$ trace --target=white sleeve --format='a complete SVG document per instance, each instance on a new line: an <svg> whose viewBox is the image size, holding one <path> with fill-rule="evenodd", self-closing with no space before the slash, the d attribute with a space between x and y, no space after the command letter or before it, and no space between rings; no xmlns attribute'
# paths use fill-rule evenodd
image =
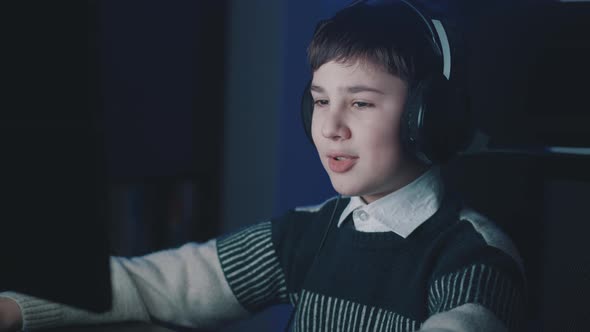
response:
<svg viewBox="0 0 590 332"><path fill-rule="evenodd" d="M483 332L504 332L508 331L502 322L488 309L480 305L472 303L468 303L447 311L436 314L428 318L421 327L420 332L470 332L474 331Z"/></svg>
<svg viewBox="0 0 590 332"><path fill-rule="evenodd" d="M171 322L178 325L202 328L208 328L218 326L224 322L248 316L248 312L238 302L225 279L218 258L215 239L202 244L190 243L177 249L161 251L141 257L131 258L111 257L111 270L113 289L113 307L108 313L97 314L20 294L14 293L4 293L0 295L16 300L22 310L24 329L34 329L70 325L131 321L148 321L154 318L161 321Z"/></svg>

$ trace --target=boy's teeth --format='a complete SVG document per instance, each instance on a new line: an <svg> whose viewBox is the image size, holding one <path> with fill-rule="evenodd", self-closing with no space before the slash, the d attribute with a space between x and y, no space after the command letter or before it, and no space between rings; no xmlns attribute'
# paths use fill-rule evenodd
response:
<svg viewBox="0 0 590 332"><path fill-rule="evenodd" d="M336 157L336 160L343 160L347 158L344 157Z"/></svg>

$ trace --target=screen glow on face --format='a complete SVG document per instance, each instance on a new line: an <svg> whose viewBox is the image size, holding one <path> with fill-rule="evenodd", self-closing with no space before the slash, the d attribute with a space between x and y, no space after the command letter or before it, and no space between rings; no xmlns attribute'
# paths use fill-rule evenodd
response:
<svg viewBox="0 0 590 332"><path fill-rule="evenodd" d="M311 88L314 106L312 121L312 136L322 164L326 170L336 191L343 195L362 196L368 203L400 188L415 178L420 171L402 152L399 136L399 128L400 118L404 108L407 92L406 84L398 77L368 62L336 62L332 61L323 65L314 72Z"/></svg>

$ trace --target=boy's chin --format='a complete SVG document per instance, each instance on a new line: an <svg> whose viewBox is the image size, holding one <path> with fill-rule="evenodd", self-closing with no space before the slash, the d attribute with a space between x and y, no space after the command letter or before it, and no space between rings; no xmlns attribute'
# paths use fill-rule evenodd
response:
<svg viewBox="0 0 590 332"><path fill-rule="evenodd" d="M370 202L375 200L386 195L392 191L385 190L383 191L376 190L375 188L367 186L355 186L351 184L340 183L336 183L332 182L332 186L337 193L343 196L358 196L362 198L367 202Z"/></svg>
<svg viewBox="0 0 590 332"><path fill-rule="evenodd" d="M344 186L344 185L332 182L332 185L335 191L339 194L343 196L362 196L365 192L359 188L357 188L350 186Z"/></svg>

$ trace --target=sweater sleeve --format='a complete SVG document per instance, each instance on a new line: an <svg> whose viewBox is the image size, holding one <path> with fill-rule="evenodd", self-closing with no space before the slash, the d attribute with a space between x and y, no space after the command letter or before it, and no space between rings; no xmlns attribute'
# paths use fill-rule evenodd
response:
<svg viewBox="0 0 590 332"><path fill-rule="evenodd" d="M283 303L287 302L287 291L284 272L280 264L272 239L272 222L266 221L246 228L222 238L218 242L217 247L219 258L223 272L237 300L250 312L256 312L272 304Z"/></svg>
<svg viewBox="0 0 590 332"><path fill-rule="evenodd" d="M202 328L209 328L218 326L223 322L247 316L247 312L238 302L230 289L221 269L216 249L216 239L202 244L190 243L177 249L162 251L141 257L131 258L111 257L111 267L113 302L112 309L106 313L98 314L25 295L16 293L4 293L0 295L14 299L22 309L24 328L28 330L58 326L130 321L148 321L152 319L170 322L180 325Z"/></svg>
<svg viewBox="0 0 590 332"><path fill-rule="evenodd" d="M480 215L471 212L463 216L459 226L449 243L454 244L443 249L433 273L429 286L428 299L428 311L430 316L446 317L440 313L451 312L458 308L467 308L469 304L480 306L493 315L510 331L519 331L525 314L526 283L520 257L509 238L491 222Z"/></svg>
<svg viewBox="0 0 590 332"><path fill-rule="evenodd" d="M317 206L290 210L283 215L276 217L269 221L262 222L245 228L220 238L217 243L217 250L222 270L232 291L239 303L251 313L257 312L271 305L289 303L294 304L297 297L296 292L304 274L300 271L307 271L312 253L316 250L315 243L319 243L318 235L323 224L318 222L317 217L322 216L321 209L328 204L324 203ZM315 225L315 228L308 226Z"/></svg>

